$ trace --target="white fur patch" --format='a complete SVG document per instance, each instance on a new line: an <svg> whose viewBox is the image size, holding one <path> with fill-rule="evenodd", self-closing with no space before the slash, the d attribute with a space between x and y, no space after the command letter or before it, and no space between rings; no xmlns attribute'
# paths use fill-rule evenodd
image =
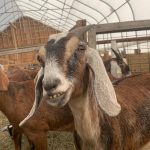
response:
<svg viewBox="0 0 150 150"><path fill-rule="evenodd" d="M57 62L55 58L50 58L48 62L47 61L45 66L44 73L44 82L49 82L49 80L53 80L58 79L60 80L60 83L54 92L64 92L69 88L70 84L69 80L66 78L64 74L59 67Z"/></svg>
<svg viewBox="0 0 150 150"><path fill-rule="evenodd" d="M55 43L61 39L62 38L67 36L68 32L61 32L63 33L54 34L50 35L48 39L48 41L53 40L55 40Z"/></svg>
<svg viewBox="0 0 150 150"><path fill-rule="evenodd" d="M113 77L117 78L121 78L122 77L122 73L121 69L117 63L116 61L112 61L110 62L111 66L111 73Z"/></svg>

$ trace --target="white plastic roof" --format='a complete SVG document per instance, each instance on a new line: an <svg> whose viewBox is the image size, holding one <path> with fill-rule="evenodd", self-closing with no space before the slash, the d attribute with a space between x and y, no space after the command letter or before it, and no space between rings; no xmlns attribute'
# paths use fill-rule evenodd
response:
<svg viewBox="0 0 150 150"><path fill-rule="evenodd" d="M64 31L64 30L68 30L74 26L76 21L82 19L86 19L88 24L96 24L127 21L137 20L141 20L150 19L150 0L0 0L0 30L2 31L8 26L10 22L14 22L17 19L23 16L27 16L37 20L43 23L51 26L57 29Z"/></svg>

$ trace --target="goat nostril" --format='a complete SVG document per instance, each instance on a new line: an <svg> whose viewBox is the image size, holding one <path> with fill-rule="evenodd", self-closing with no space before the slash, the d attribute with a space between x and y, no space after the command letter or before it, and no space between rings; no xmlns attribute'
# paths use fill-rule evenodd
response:
<svg viewBox="0 0 150 150"><path fill-rule="evenodd" d="M56 89L59 84L60 84L60 80L58 79L56 79L49 82L47 82L44 84L44 88L46 91L50 91Z"/></svg>

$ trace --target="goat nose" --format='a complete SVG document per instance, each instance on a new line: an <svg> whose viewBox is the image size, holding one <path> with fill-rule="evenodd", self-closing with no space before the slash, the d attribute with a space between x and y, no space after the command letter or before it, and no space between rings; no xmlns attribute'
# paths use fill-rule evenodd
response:
<svg viewBox="0 0 150 150"><path fill-rule="evenodd" d="M46 91L50 91L56 89L59 84L60 84L60 80L58 79L54 79L51 81L44 82L44 85L43 86Z"/></svg>

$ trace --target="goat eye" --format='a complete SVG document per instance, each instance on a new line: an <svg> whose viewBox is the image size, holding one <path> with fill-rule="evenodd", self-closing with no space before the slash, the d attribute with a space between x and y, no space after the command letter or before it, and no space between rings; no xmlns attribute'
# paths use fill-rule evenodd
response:
<svg viewBox="0 0 150 150"><path fill-rule="evenodd" d="M86 50L87 46L85 42L80 42L78 47L78 51L79 50L83 51Z"/></svg>

